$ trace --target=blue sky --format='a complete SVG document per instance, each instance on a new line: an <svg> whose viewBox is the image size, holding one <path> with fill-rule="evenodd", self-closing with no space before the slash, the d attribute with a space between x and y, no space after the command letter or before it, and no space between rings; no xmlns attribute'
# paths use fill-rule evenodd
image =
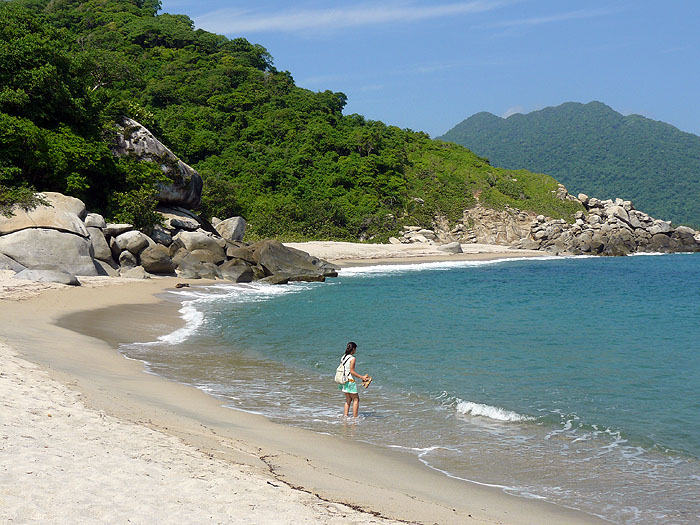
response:
<svg viewBox="0 0 700 525"><path fill-rule="evenodd" d="M700 0L592 0L588 1L546 0L443 0L335 1L305 0L299 1L163 0L163 11L189 15L198 27L231 37L244 37L269 49L277 69L290 71L298 85L316 91L327 89L344 92L348 98L345 114L355 113L404 128L425 131L436 137L475 112L488 111L504 117L515 112L527 112L569 101L602 101L623 114L636 113L675 125L682 130L700 134Z"/></svg>

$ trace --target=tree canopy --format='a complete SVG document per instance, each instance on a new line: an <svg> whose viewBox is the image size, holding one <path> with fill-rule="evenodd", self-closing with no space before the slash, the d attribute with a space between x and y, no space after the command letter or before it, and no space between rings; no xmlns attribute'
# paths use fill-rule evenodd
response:
<svg viewBox="0 0 700 525"><path fill-rule="evenodd" d="M476 114L449 130L441 139L460 144L490 159L493 164L510 169L523 168L552 174L572 192L581 192L600 198L621 197L633 201L636 207L654 216L700 227L700 137L683 132L668 124L636 115L623 116L599 101L586 104L568 103L527 114L515 114L505 120L487 112Z"/></svg>
<svg viewBox="0 0 700 525"><path fill-rule="evenodd" d="M274 236L289 239L331 238L353 240L364 238L384 239L405 224L429 225L436 214L456 219L478 194L484 206L514 206L568 219L574 205L555 200L552 194L557 182L548 176L497 169L465 148L431 140L426 134L343 113L347 96L333 91L314 92L297 87L290 72L277 70L267 49L242 38L230 39L198 29L186 15L159 14L160 2L139 0L16 0L0 3L0 87L0 183L11 188L29 184L40 190L60 191L87 199L90 206L115 216L133 200L148 195L148 177L127 159L115 160L110 153L108 134L113 121L127 115L146 126L186 162L199 171L205 181L201 212L208 217L245 216L252 236Z"/></svg>

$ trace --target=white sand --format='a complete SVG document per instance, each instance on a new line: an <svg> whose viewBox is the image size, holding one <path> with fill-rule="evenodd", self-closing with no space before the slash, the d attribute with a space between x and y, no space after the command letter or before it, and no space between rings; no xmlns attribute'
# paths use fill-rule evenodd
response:
<svg viewBox="0 0 700 525"><path fill-rule="evenodd" d="M246 466L212 458L172 436L124 421L87 408L83 403L80 395L52 379L37 366L19 358L9 346L0 343L0 408L0 523L92 523L96 522L147 523L290 523L387 523L391 522L332 503L327 503L307 493L295 490Z"/></svg>
<svg viewBox="0 0 700 525"><path fill-rule="evenodd" d="M314 256L341 264L349 261L358 262L370 262L403 260L412 262L442 260L463 260L508 257L523 257L542 256L547 254L538 251L510 249L506 246L479 244L462 244L463 254L449 254L438 249L437 245L425 243L397 244L371 244L329 241L313 241L300 243L283 243L287 246L305 251Z"/></svg>

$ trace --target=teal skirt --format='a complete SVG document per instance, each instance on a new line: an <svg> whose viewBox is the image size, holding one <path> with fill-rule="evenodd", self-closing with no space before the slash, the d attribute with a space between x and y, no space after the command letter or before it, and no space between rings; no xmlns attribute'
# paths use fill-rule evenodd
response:
<svg viewBox="0 0 700 525"><path fill-rule="evenodd" d="M355 381L348 381L346 382L338 385L338 389L345 393L355 394L359 393L357 391L357 385Z"/></svg>

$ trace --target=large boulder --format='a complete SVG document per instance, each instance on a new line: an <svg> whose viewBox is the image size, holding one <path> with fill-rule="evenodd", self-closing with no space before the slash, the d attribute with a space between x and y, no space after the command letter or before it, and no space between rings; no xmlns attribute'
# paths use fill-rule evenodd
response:
<svg viewBox="0 0 700 525"><path fill-rule="evenodd" d="M128 251L135 255L137 255L150 244L148 237L139 231L133 230L132 231L128 231L114 238L114 242L120 251Z"/></svg>
<svg viewBox="0 0 700 525"><path fill-rule="evenodd" d="M235 282L251 282L255 276L251 266L240 260L233 259L220 266L220 268L222 278Z"/></svg>
<svg viewBox="0 0 700 525"><path fill-rule="evenodd" d="M436 247L439 250L447 253L456 254L463 253L463 251L460 242L452 242L450 243L444 244Z"/></svg>
<svg viewBox="0 0 700 525"><path fill-rule="evenodd" d="M80 286L81 284L79 280L72 274L54 266L40 266L38 267L25 269L13 276L14 279L28 280L36 282L51 282L75 286Z"/></svg>
<svg viewBox="0 0 700 525"><path fill-rule="evenodd" d="M95 213L89 213L86 217L84 222L86 227L92 227L104 229L106 226L106 222L102 215Z"/></svg>
<svg viewBox="0 0 700 525"><path fill-rule="evenodd" d="M695 252L700 251L700 244L696 241L695 236L698 232L697 232L691 228L684 226L679 226L673 231L672 237L678 244L677 251L688 252Z"/></svg>
<svg viewBox="0 0 700 525"><path fill-rule="evenodd" d="M263 267L267 275L284 274L289 276L300 275L323 275L323 266L321 260L310 256L305 252L288 247L275 240L265 240L250 246L253 248L255 261Z"/></svg>
<svg viewBox="0 0 700 525"><path fill-rule="evenodd" d="M168 249L164 246L159 244L155 244L147 247L140 253L140 262L142 267L149 273L162 274L172 274L175 269L175 265L169 255Z"/></svg>
<svg viewBox="0 0 700 525"><path fill-rule="evenodd" d="M31 267L43 264L50 263L74 275L94 276L98 274L93 258L92 244L88 238L72 233L67 233L52 229L32 228L19 231L0 237L0 252L8 256L25 267Z"/></svg>
<svg viewBox="0 0 700 525"><path fill-rule="evenodd" d="M150 279L150 276L145 270L142 266L137 266L130 268L122 268L119 273L121 277L135 279Z"/></svg>
<svg viewBox="0 0 700 525"><path fill-rule="evenodd" d="M0 236L31 228L44 228L73 233L85 237L90 236L79 214L85 214L85 205L78 199L51 192L40 194L51 204L47 206L41 205L31 210L27 211L17 208L12 209L13 215L9 217L0 215Z"/></svg>
<svg viewBox="0 0 700 525"><path fill-rule="evenodd" d="M216 230L221 236L224 239L228 241L241 241L244 237L246 222L242 217L232 217L219 222L214 226Z"/></svg>
<svg viewBox="0 0 700 525"><path fill-rule="evenodd" d="M664 233L657 233L652 235L651 239L648 245L648 250L652 252L671 252L675 251L678 246L677 241L668 235Z"/></svg>
<svg viewBox="0 0 700 525"><path fill-rule="evenodd" d="M93 249L94 257L100 260L109 262L112 261L112 253L110 248L101 229L96 227L88 227L87 229L89 233Z"/></svg>
<svg viewBox="0 0 700 525"><path fill-rule="evenodd" d="M148 232L148 236L156 243L165 246L169 246L172 244L173 240L171 235L166 229L159 225L153 225Z"/></svg>
<svg viewBox="0 0 700 525"><path fill-rule="evenodd" d="M158 191L157 200L163 204L181 206L185 208L197 208L200 203L202 188L202 179L195 170L183 162L157 139L153 136L151 132L139 123L129 118L124 118L116 131L112 148L113 154L120 157L127 156L144 161L150 161L158 164L163 172L171 180L167 182L156 181Z"/></svg>
<svg viewBox="0 0 700 525"><path fill-rule="evenodd" d="M187 251L192 252L196 250L204 250L209 251L216 255L219 261L223 261L225 258L225 249L220 245L221 240L202 232L196 231L192 232L182 231L173 237L173 241L180 241Z"/></svg>
<svg viewBox="0 0 700 525"><path fill-rule="evenodd" d="M126 250L122 252L118 255L119 266L124 270L134 268L139 265L135 255L130 252Z"/></svg>
<svg viewBox="0 0 700 525"><path fill-rule="evenodd" d="M178 230L195 231L204 225L202 220L190 211L175 207L171 208L160 207L156 210L163 218L163 222L166 228L170 230Z"/></svg>
<svg viewBox="0 0 700 525"><path fill-rule="evenodd" d="M209 279L215 279L223 277L220 270L215 264L208 262L202 262L188 254L184 256L176 258L172 261L177 265L176 273L178 277L185 279L198 279L202 278Z"/></svg>
<svg viewBox="0 0 700 525"><path fill-rule="evenodd" d="M106 227L103 229L103 233L107 236L112 236L112 237L120 235L128 231L133 230L133 225L124 223L115 224L113 223L107 223Z"/></svg>

